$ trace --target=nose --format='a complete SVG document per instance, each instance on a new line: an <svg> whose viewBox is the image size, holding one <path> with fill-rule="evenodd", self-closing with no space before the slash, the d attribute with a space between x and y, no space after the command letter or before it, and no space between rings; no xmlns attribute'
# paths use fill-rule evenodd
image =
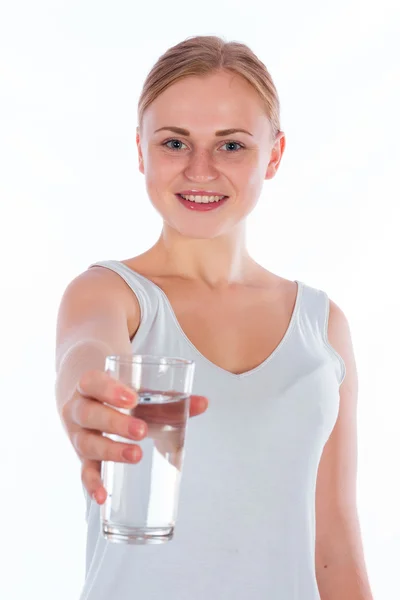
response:
<svg viewBox="0 0 400 600"><path fill-rule="evenodd" d="M185 176L190 180L199 182L212 181L218 177L218 172L213 163L213 159L209 152L203 150L198 151L194 151L188 159L188 163L184 171Z"/></svg>

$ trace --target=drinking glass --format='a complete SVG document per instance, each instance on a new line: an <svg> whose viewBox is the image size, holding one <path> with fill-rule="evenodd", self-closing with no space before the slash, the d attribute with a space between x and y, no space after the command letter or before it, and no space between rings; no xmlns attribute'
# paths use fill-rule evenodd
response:
<svg viewBox="0 0 400 600"><path fill-rule="evenodd" d="M105 371L112 377L135 390L138 395L138 404L132 409L112 407L123 413L144 420L148 427L148 435L141 442L129 440L117 435L104 433L103 435L115 441L140 445L143 455L140 461L134 464L106 461L102 463L102 477L108 498L101 507L101 532L108 541L132 544L147 544L162 543L172 539L177 515L180 482L182 474L186 430L195 366L194 362L182 358L145 355L122 355L106 357Z"/></svg>

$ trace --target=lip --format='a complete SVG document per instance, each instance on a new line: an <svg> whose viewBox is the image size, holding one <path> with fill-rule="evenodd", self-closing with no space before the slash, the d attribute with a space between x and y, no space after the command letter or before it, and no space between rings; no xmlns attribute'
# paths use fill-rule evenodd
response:
<svg viewBox="0 0 400 600"><path fill-rule="evenodd" d="M220 196L227 197L226 195L219 192L213 191L199 190L193 191L195 190L186 190L182 191L176 192L181 195L186 195L201 196L203 195L208 196Z"/></svg>
<svg viewBox="0 0 400 600"><path fill-rule="evenodd" d="M188 210L195 212L205 212L216 211L221 210L221 208L228 200L227 195L217 202L203 203L199 202L199 203L193 201L185 200L179 193L175 194L175 195L179 202Z"/></svg>

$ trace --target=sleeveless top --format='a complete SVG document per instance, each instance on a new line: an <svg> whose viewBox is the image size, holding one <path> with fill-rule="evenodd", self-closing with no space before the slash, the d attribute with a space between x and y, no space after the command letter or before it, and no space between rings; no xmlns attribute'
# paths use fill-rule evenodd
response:
<svg viewBox="0 0 400 600"><path fill-rule="evenodd" d="M108 542L100 534L100 508L84 490L87 506L86 576L80 600L308 600L320 600L315 571L315 499L317 472L322 452L337 419L340 399L339 388L345 376L345 362L327 341L329 299L326 293L296 280L298 288L296 302L289 326L280 344L262 364L242 374L234 374L219 367L204 357L188 339L181 328L165 293L154 283L118 261L108 260L92 264L105 267L118 273L137 297L141 313L140 326L131 343L133 353L161 355L186 358L196 362L192 393L208 397L209 406L205 413L189 420L177 518L173 540L161 545L127 545Z"/></svg>

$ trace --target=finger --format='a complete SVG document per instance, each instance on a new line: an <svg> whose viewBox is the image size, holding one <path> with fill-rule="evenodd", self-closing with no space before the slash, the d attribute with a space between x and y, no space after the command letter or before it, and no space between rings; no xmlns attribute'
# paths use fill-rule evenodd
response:
<svg viewBox="0 0 400 600"><path fill-rule="evenodd" d="M71 440L78 454L82 460L103 461L107 461L129 463L136 463L140 461L142 457L142 449L136 444L119 442L109 439L98 432L93 432L82 429L71 435Z"/></svg>
<svg viewBox="0 0 400 600"><path fill-rule="evenodd" d="M117 407L132 407L136 405L138 400L138 395L133 389L113 378L108 373L98 370L91 370L83 374L80 379L77 386L77 390L82 396L110 404Z"/></svg>
<svg viewBox="0 0 400 600"><path fill-rule="evenodd" d="M89 496L99 504L103 504L107 496L107 493L102 483L101 476L101 461L84 460L82 461L81 476L81 480L89 495Z"/></svg>
<svg viewBox="0 0 400 600"><path fill-rule="evenodd" d="M71 420L76 424L83 428L118 435L127 438L138 440L143 439L147 434L147 425L145 421L123 413L111 407L106 406L92 399L85 398L80 395L77 395L75 402L71 408Z"/></svg>
<svg viewBox="0 0 400 600"><path fill-rule="evenodd" d="M189 416L192 417L202 414L208 407L208 400L206 397L202 396L193 395L192 394L190 403Z"/></svg>

